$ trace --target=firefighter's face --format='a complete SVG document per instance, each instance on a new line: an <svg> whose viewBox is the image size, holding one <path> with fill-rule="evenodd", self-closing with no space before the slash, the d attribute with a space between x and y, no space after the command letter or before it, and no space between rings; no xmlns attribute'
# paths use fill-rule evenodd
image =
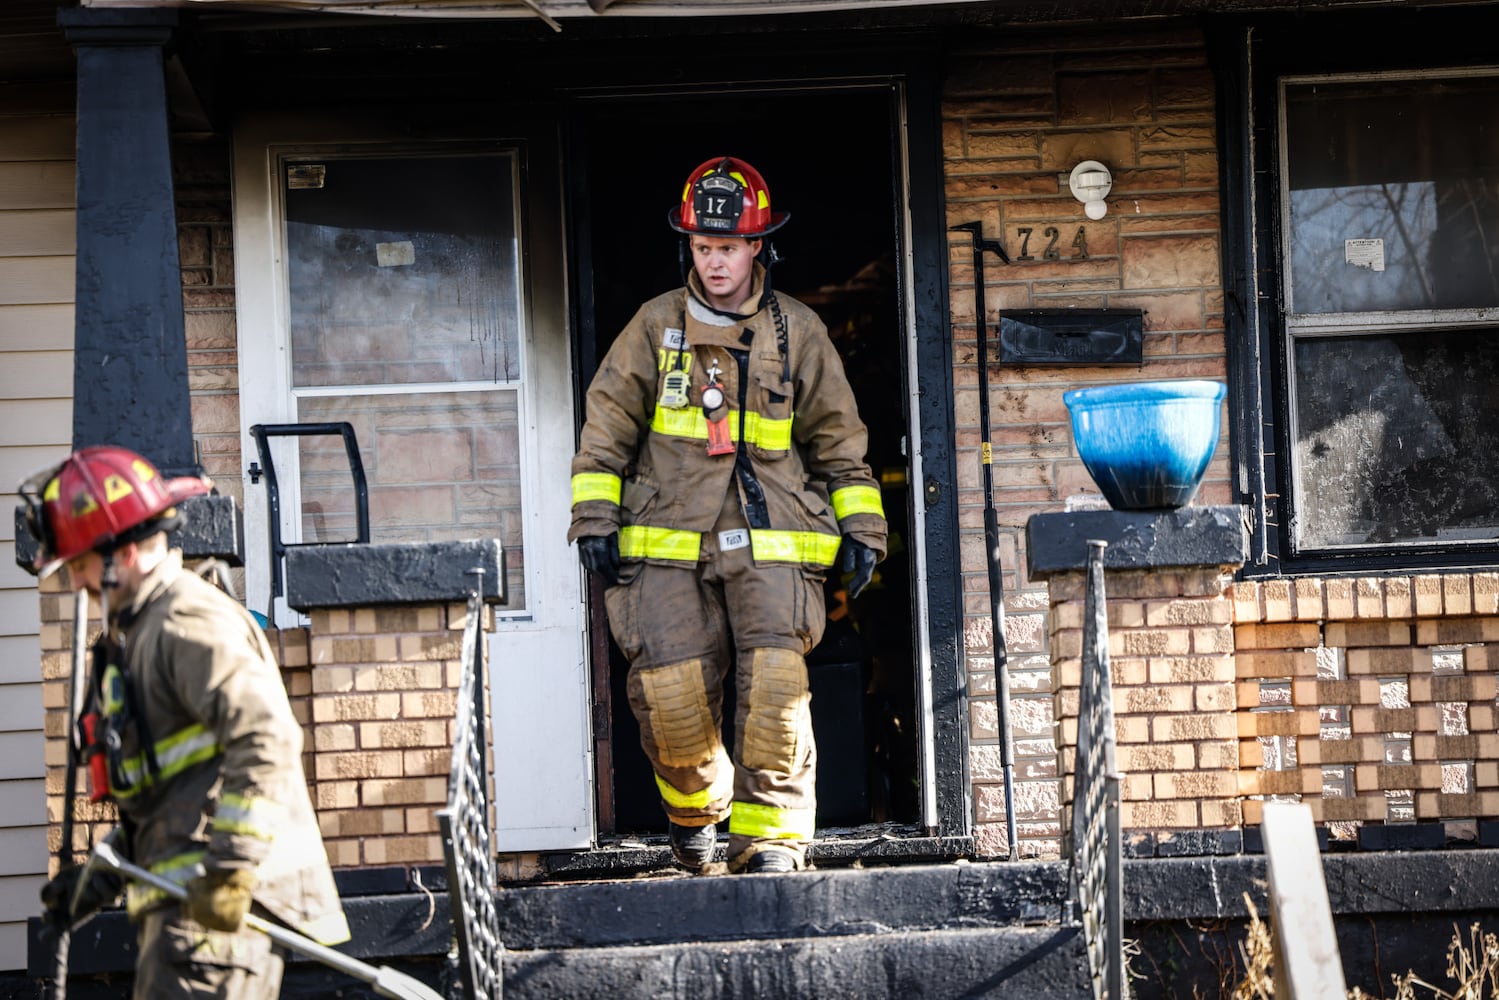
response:
<svg viewBox="0 0 1499 1000"><path fill-rule="evenodd" d="M65 564L70 590L86 589L91 594L97 596L101 591L104 565L102 557L98 552L90 551L66 561Z"/></svg>
<svg viewBox="0 0 1499 1000"><path fill-rule="evenodd" d="M753 262L761 247L762 240L736 237L712 237L692 235L690 243L694 266L710 305L728 311L736 311L746 298L753 271Z"/></svg>

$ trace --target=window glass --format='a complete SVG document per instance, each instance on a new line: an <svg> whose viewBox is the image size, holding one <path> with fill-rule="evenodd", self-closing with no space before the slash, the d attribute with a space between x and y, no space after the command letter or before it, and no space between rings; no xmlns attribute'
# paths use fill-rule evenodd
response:
<svg viewBox="0 0 1499 1000"><path fill-rule="evenodd" d="M515 153L297 156L283 161L291 387L299 423L349 422L354 428L367 481L370 540L377 543L499 538L504 546L507 612L526 611L519 420L523 371ZM341 438L323 435L296 438L302 543L347 541L357 537L356 494Z"/></svg>
<svg viewBox="0 0 1499 1000"><path fill-rule="evenodd" d="M1365 546L1456 545L1499 539L1499 310L1499 76L1433 73L1425 76L1304 79L1283 84L1283 214L1287 265L1287 336L1293 449L1290 530L1296 552Z"/></svg>
<svg viewBox="0 0 1499 1000"><path fill-rule="evenodd" d="M1448 330L1361 337L1300 338L1294 345L1297 387L1298 537L1303 545L1316 548L1355 544L1473 540L1499 538L1499 333Z"/></svg>
<svg viewBox="0 0 1499 1000"><path fill-rule="evenodd" d="M520 438L518 427L518 393L508 388L483 392L304 396L297 401L299 422L349 421L354 427L366 473L371 542L410 542L500 538L506 558L514 564L506 574L507 608L526 608L522 567ZM299 438L303 542L343 542L356 536L355 498L342 440L334 435Z"/></svg>
<svg viewBox="0 0 1499 1000"><path fill-rule="evenodd" d="M1499 306L1499 79L1492 77L1453 77L1428 80L1323 81L1286 85L1285 112L1291 311L1297 314L1420 309L1466 309Z"/></svg>
<svg viewBox="0 0 1499 1000"><path fill-rule="evenodd" d="M452 156L442 157L329 158L287 165L286 217L293 386L302 387L516 380L519 375L516 239L509 156Z"/></svg>

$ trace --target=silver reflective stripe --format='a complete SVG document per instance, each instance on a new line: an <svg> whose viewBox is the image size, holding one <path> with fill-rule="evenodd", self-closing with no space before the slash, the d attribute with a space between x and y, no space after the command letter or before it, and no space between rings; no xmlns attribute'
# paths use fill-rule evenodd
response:
<svg viewBox="0 0 1499 1000"><path fill-rule="evenodd" d="M275 837L276 828L285 821L286 810L280 803L261 797L246 797L235 794L225 794L214 813L213 826L214 832L238 833L269 841Z"/></svg>
<svg viewBox="0 0 1499 1000"><path fill-rule="evenodd" d="M157 742L155 746L156 760L160 770L155 779L164 781L171 778L197 763L211 759L221 752L214 734L200 724L193 724ZM119 762L119 767L127 783L125 788L118 788L111 779L111 793L117 798L127 798L135 794L143 787L152 783L153 776L148 773L143 752Z"/></svg>

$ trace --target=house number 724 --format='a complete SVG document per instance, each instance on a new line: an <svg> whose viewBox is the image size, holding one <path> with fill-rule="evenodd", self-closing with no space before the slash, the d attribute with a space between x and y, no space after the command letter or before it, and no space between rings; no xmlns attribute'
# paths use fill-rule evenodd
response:
<svg viewBox="0 0 1499 1000"><path fill-rule="evenodd" d="M1060 232L1057 227L1049 226L1042 231L1048 242L1041 255L1043 260L1060 260L1061 256L1058 246ZM1034 231L1034 227L1020 227L1017 231L1021 240L1020 251L1016 258L1016 262L1036 260L1036 256L1030 252L1029 241ZM1085 227L1079 226L1070 244L1077 251L1067 259L1074 260L1087 259L1088 255L1086 244Z"/></svg>

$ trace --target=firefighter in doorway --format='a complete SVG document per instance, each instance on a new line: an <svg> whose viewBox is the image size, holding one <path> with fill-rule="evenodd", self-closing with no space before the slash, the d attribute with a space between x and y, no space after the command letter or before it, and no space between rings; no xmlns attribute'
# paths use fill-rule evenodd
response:
<svg viewBox="0 0 1499 1000"><path fill-rule="evenodd" d="M850 598L867 586L885 550L886 526L878 484L866 463L867 433L839 357L821 320L806 305L772 290L770 268L776 256L765 238L788 219L772 210L765 182L751 164L719 156L693 170L668 223L685 238L684 287L646 301L610 348L586 394L586 420L572 467L572 525L583 564L607 584L606 605L612 633L630 661L627 689L669 821L669 840L677 863L699 872L713 857L719 824L727 820L729 869L778 873L801 868L814 831L816 762L805 655L820 641L825 621L823 582L836 564L847 574ZM732 662L738 702L730 755L720 738L724 680Z"/></svg>
<svg viewBox="0 0 1499 1000"><path fill-rule="evenodd" d="M169 548L167 532L179 523L178 502L211 489L205 478L165 479L149 461L124 448L102 446L82 449L21 485L29 530L38 543L37 571L44 575L65 564L72 589L86 588L104 611L104 632L95 646L84 715L93 738L86 748L93 797L113 800L121 821L112 835L119 853L187 888L188 899L180 905L158 890L137 883L122 887L114 874L67 866L41 890L46 922L68 928L124 892L139 943L133 993L138 1000L185 997L273 998L279 995L284 959L268 937L243 925L252 910L330 946L350 939L300 763L303 733L290 707L277 664L260 627L237 601L183 566L181 550Z"/></svg>

